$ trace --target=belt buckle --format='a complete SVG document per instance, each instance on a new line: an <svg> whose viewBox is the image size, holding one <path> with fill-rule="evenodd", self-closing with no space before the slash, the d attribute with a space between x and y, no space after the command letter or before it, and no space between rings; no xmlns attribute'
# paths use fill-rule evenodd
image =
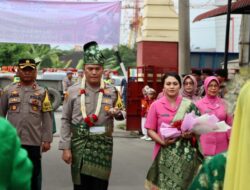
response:
<svg viewBox="0 0 250 190"><path fill-rule="evenodd" d="M77 131L78 135L81 135L82 134L84 130L84 126L82 125L80 125L78 129L78 133Z"/></svg>

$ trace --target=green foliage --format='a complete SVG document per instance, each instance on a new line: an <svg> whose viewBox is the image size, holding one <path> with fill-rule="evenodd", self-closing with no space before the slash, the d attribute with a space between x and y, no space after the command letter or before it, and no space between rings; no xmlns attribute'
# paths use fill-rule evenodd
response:
<svg viewBox="0 0 250 190"><path fill-rule="evenodd" d="M0 66L4 66L13 65L17 64L18 60L25 57L25 52L29 50L30 49L29 45L25 44L20 44L4 43L0 43Z"/></svg>
<svg viewBox="0 0 250 190"><path fill-rule="evenodd" d="M32 59L38 58L42 61L41 62L38 67L38 68L49 67L53 67L54 63L59 64L59 60L58 58L62 51L58 49L57 48L57 47L53 48L52 49L50 45L27 44L6 43L1 43L0 46L0 65L15 65L18 61L18 59L25 58L34 58Z"/></svg>
<svg viewBox="0 0 250 190"><path fill-rule="evenodd" d="M18 61L18 59L25 58L40 58L41 62L38 67L38 69L50 67L57 68L65 68L72 67L72 59L67 59L63 61L59 58L62 56L69 57L74 55L74 50L67 51L63 51L54 46L53 49L50 45L30 44L3 43L0 43L0 66L5 65L5 66L10 65L15 65ZM126 68L127 67L132 66L136 66L136 48L131 49L126 46L122 45L118 47L121 58ZM122 73L117 59L115 55L115 50L106 48L102 51L107 60L104 67L112 70L117 70L120 74ZM79 69L83 67L83 62L82 58L77 58L79 59L78 64L73 66Z"/></svg>
<svg viewBox="0 0 250 190"><path fill-rule="evenodd" d="M131 49L128 47L124 45L122 45L118 47L119 54L120 52L121 59L127 69L130 66L136 66L136 48ZM112 70L116 70L120 73L118 74L122 74L122 72L117 59L115 55L115 51L112 49L108 49L108 48L103 50L103 53L107 60L106 59L105 68L107 68Z"/></svg>
<svg viewBox="0 0 250 190"><path fill-rule="evenodd" d="M80 60L79 60L77 65L76 68L77 69L83 69L83 62L84 64L83 59L82 59Z"/></svg>

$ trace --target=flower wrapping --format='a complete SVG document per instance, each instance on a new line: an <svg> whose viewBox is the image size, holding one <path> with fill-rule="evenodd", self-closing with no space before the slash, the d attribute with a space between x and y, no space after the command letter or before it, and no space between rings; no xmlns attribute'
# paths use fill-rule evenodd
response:
<svg viewBox="0 0 250 190"><path fill-rule="evenodd" d="M211 132L215 132L220 128L216 125L219 121L219 119L214 115L205 114L199 117L194 118L194 120L192 124L192 126L190 126L190 131L198 135L206 134Z"/></svg>
<svg viewBox="0 0 250 190"><path fill-rule="evenodd" d="M167 138L175 138L181 135L181 131L174 127L163 122L160 127L160 133L162 137L166 139Z"/></svg>
<svg viewBox="0 0 250 190"><path fill-rule="evenodd" d="M165 138L175 138L181 135L181 133L186 132L192 132L197 135L206 134L206 133L215 132L225 132L230 131L231 127L228 125L223 121L219 122L219 119L214 115L205 114L201 116L197 116L192 112L187 114L186 114L183 120L180 120L176 121L171 125L167 124L163 122L160 127L160 134Z"/></svg>

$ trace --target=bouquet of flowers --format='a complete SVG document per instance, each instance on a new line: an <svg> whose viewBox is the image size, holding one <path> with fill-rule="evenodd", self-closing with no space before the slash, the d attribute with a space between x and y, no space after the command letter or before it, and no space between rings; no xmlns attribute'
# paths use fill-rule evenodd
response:
<svg viewBox="0 0 250 190"><path fill-rule="evenodd" d="M192 112L187 114L186 114L183 120L176 121L171 125L167 124L163 122L160 127L160 134L165 138L175 138L179 136L184 132L192 132L197 135L200 135L212 132L225 132L232 128L223 121L219 122L219 120L215 115L211 115L205 114L201 116L197 116Z"/></svg>

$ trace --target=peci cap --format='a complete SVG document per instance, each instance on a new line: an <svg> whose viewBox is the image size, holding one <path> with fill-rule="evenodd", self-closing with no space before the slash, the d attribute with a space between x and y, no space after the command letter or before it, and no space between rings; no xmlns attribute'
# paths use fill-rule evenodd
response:
<svg viewBox="0 0 250 190"><path fill-rule="evenodd" d="M68 74L72 74L74 73L70 70L66 71L67 76Z"/></svg>
<svg viewBox="0 0 250 190"><path fill-rule="evenodd" d="M34 59L19 59L18 63L18 67L21 69L23 69L27 67L32 67L30 68L35 69L37 64L36 63Z"/></svg>
<svg viewBox="0 0 250 190"><path fill-rule="evenodd" d="M99 49L99 47L97 43L98 42L92 41L90 42L89 42L83 46L83 50L84 54L83 53L84 63L85 65L90 64L100 65L103 66L105 62L105 58L102 53Z"/></svg>

